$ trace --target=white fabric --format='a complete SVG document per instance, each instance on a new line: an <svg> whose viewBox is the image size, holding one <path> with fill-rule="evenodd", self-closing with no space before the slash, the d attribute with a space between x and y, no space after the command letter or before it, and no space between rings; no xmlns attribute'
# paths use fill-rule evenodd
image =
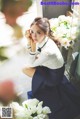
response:
<svg viewBox="0 0 80 119"><path fill-rule="evenodd" d="M28 49L27 58L27 67L30 67L43 66L47 67L51 69L56 69L62 67L64 63L64 61L61 53L54 41L53 42L50 38L46 37L43 42L39 44L40 43L37 43L36 48L36 52L32 52L29 50ZM37 49L42 47L43 46L44 44L44 46L41 51L40 53ZM46 40L47 42L45 45Z"/></svg>

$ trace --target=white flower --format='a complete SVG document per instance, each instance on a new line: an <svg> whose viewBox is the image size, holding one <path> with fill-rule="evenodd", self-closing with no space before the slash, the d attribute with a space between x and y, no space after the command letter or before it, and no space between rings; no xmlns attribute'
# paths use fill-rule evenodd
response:
<svg viewBox="0 0 80 119"><path fill-rule="evenodd" d="M65 21L66 20L66 16L65 15L61 15L58 17L59 21Z"/></svg>
<svg viewBox="0 0 80 119"><path fill-rule="evenodd" d="M17 103L18 102L12 102L10 105L11 108L13 108L15 116L16 117L25 117L25 113L24 108Z"/></svg>
<svg viewBox="0 0 80 119"><path fill-rule="evenodd" d="M19 111L23 111L25 109L16 102L12 102L10 105L16 112Z"/></svg>
<svg viewBox="0 0 80 119"><path fill-rule="evenodd" d="M72 20L72 24L71 24L73 27L78 25L78 18L75 18L75 16Z"/></svg>
<svg viewBox="0 0 80 119"><path fill-rule="evenodd" d="M78 19L74 17L74 18L69 16L61 15L57 18L53 19L51 19L51 28L54 33L53 34L56 40L60 42L62 44L60 45L68 49L69 47L73 47L72 46L75 42L76 38L79 33L77 29L78 21ZM54 23L54 21L57 22L57 27Z"/></svg>
<svg viewBox="0 0 80 119"><path fill-rule="evenodd" d="M39 119L37 115L36 117L33 117L33 119Z"/></svg>
<svg viewBox="0 0 80 119"><path fill-rule="evenodd" d="M76 33L77 29L77 27L72 27L71 30L71 35L75 34L76 36L77 31Z"/></svg>
<svg viewBox="0 0 80 119"><path fill-rule="evenodd" d="M24 108L27 108L32 107L38 104L39 102L39 100L35 99L30 99L28 100L23 102L22 104Z"/></svg>
<svg viewBox="0 0 80 119"><path fill-rule="evenodd" d="M38 103L37 110L37 114L41 114L42 112L42 107L43 101L42 101Z"/></svg>
<svg viewBox="0 0 80 119"><path fill-rule="evenodd" d="M47 114L52 112L51 111L49 107L45 106L43 109L43 114Z"/></svg>
<svg viewBox="0 0 80 119"><path fill-rule="evenodd" d="M59 23L58 18L52 19L54 18L50 19L50 25L51 29L53 27L58 27L59 25Z"/></svg>
<svg viewBox="0 0 80 119"><path fill-rule="evenodd" d="M12 102L10 106L14 109L14 115L16 118L17 119L48 119L48 114L52 112L50 111L49 107L42 107L43 101L39 102L39 100L35 99L30 99L28 100L23 102L21 107L18 103L14 102Z"/></svg>
<svg viewBox="0 0 80 119"><path fill-rule="evenodd" d="M36 117L38 117L38 119L45 119L46 115L42 114L40 114Z"/></svg>

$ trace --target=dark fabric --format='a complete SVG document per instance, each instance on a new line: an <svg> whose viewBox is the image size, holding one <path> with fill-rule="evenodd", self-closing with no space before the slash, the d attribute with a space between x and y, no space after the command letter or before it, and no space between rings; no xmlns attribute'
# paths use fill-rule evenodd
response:
<svg viewBox="0 0 80 119"><path fill-rule="evenodd" d="M44 106L49 106L52 112L49 116L49 119L74 119L74 117L78 116L80 113L80 95L76 88L71 84L63 74L64 74L64 68L65 70L64 65L62 68L55 70L50 69L45 67L37 67L37 69L33 77L32 82L32 92L29 93L32 95L31 98L35 98L39 99L39 100L44 102Z"/></svg>
<svg viewBox="0 0 80 119"><path fill-rule="evenodd" d="M70 68L70 75L75 76L77 64L79 55L78 53L77 55L73 61L72 62Z"/></svg>
<svg viewBox="0 0 80 119"><path fill-rule="evenodd" d="M32 99L33 98L32 91L28 91L27 93L28 97L28 99Z"/></svg>
<svg viewBox="0 0 80 119"><path fill-rule="evenodd" d="M63 65L63 67L55 70L54 69L50 69L46 67L38 67L37 66L36 71L33 77L32 84L32 88L33 94L37 91L38 91L39 88L42 89L40 88L45 86L43 85L47 86L52 87L57 85L62 82L60 81L63 79L64 69L65 69Z"/></svg>
<svg viewBox="0 0 80 119"><path fill-rule="evenodd" d="M80 81L80 52L79 52L77 64L75 74L76 79Z"/></svg>

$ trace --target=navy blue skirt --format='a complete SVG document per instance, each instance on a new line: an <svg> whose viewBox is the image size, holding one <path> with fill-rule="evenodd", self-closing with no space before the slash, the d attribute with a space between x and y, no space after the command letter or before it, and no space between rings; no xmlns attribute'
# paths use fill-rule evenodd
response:
<svg viewBox="0 0 80 119"><path fill-rule="evenodd" d="M32 91L28 92L28 96L29 100L31 98L36 98L41 101L43 101L43 106L49 106L51 110L52 113L49 115L49 119L73 119L79 115L80 115L80 94L79 92L71 83L64 75L65 66L64 68L64 66L58 69L50 69L46 67L42 67L38 66L40 67L36 67L36 71L32 79Z"/></svg>

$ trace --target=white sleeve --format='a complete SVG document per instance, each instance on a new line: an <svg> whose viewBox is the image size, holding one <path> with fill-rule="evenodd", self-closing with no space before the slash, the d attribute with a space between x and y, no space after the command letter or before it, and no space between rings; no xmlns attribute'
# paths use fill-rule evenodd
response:
<svg viewBox="0 0 80 119"><path fill-rule="evenodd" d="M34 67L42 65L44 62L48 60L49 56L50 55L45 52L41 52L38 56L37 54L37 57L35 52L29 52L28 57L28 67Z"/></svg>

